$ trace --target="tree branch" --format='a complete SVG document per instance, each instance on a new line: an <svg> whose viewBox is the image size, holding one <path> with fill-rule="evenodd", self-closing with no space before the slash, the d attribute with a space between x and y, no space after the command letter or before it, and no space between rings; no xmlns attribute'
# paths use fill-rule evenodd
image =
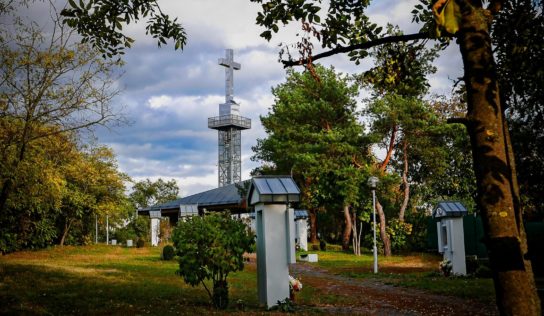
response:
<svg viewBox="0 0 544 316"><path fill-rule="evenodd" d="M448 118L447 121L448 124L452 124L456 123L465 125L466 126L468 125L469 121L467 118L463 117L455 117L451 118Z"/></svg>
<svg viewBox="0 0 544 316"><path fill-rule="evenodd" d="M389 36L366 42L348 46L338 46L328 51L295 61L296 60L282 60L282 64L284 65L284 68L294 66L307 64L309 60L314 61L323 58L331 56L337 54L350 52L355 50L372 48L372 47L395 42L403 42L412 41L431 38L428 33L416 33L412 34L402 35L397 35Z"/></svg>

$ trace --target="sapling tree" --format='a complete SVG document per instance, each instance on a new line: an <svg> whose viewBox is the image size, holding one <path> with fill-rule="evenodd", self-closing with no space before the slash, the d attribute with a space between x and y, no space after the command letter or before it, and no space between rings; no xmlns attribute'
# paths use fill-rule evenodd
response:
<svg viewBox="0 0 544 316"><path fill-rule="evenodd" d="M244 266L243 254L250 251L254 241L254 237L247 226L240 221L231 218L230 214L226 212L221 214L217 213L210 214L203 217L195 216L180 222L174 231L172 238L179 257L179 269L176 273L192 286L203 285L215 307L219 309L225 309L228 305L228 289L227 276L232 272L243 270ZM206 282L212 280L213 288L211 292Z"/></svg>

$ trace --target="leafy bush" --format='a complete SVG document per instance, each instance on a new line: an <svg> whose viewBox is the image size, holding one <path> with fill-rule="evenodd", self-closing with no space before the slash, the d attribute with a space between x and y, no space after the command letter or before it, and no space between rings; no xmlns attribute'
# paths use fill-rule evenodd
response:
<svg viewBox="0 0 544 316"><path fill-rule="evenodd" d="M121 228L120 228L115 231L113 235L114 239L115 239L121 244L126 244L127 239L128 240L136 240L137 238L136 234L135 234L129 226Z"/></svg>
<svg viewBox="0 0 544 316"><path fill-rule="evenodd" d="M493 273L491 269L487 266L483 264L480 264L476 270L475 272L475 276L479 278L491 278L493 275Z"/></svg>
<svg viewBox="0 0 544 316"><path fill-rule="evenodd" d="M149 236L150 218L143 216L139 216L131 219L129 223L125 226L121 228L116 229L113 236L120 243L125 244L127 240L136 240L139 238L145 239Z"/></svg>
<svg viewBox="0 0 544 316"><path fill-rule="evenodd" d="M136 243L137 248L143 248L145 246L145 242L143 238L139 238Z"/></svg>
<svg viewBox="0 0 544 316"><path fill-rule="evenodd" d="M173 259L175 255L175 251L173 246L169 245L166 245L163 249L162 255L162 259L168 261Z"/></svg>
<svg viewBox="0 0 544 316"><path fill-rule="evenodd" d="M478 268L479 268L480 264L479 264L477 256L471 256L466 256L466 268L467 274L472 275L474 275Z"/></svg>
<svg viewBox="0 0 544 316"><path fill-rule="evenodd" d="M282 301L278 300L277 302L277 306L273 309L275 310L277 309L278 311L287 313L291 313L295 312L295 310L293 302L288 298L286 298L286 299Z"/></svg>
<svg viewBox="0 0 544 316"><path fill-rule="evenodd" d="M391 219L386 227L386 231L390 238L392 251L398 252L401 251L406 250L408 246L407 242L408 238L412 233L412 225L408 223L399 221L398 219Z"/></svg>
<svg viewBox="0 0 544 316"><path fill-rule="evenodd" d="M201 217L195 216L179 223L173 233L174 245L180 257L178 274L191 286L202 284L216 308L225 309L228 305L228 288L227 277L230 272L235 272L244 268L243 254L250 251L255 238L244 223L231 218L229 212L220 214L216 213ZM212 279L213 285L213 295L203 281Z"/></svg>
<svg viewBox="0 0 544 316"><path fill-rule="evenodd" d="M406 218L406 222L412 224L411 234L407 241L407 248L411 251L424 251L428 248L427 243L428 231L427 233L428 225L428 216L423 212L408 212Z"/></svg>
<svg viewBox="0 0 544 316"><path fill-rule="evenodd" d="M325 241L323 240L321 240L319 244L321 251L326 251L327 245Z"/></svg>
<svg viewBox="0 0 544 316"><path fill-rule="evenodd" d="M444 259L439 265L439 269L442 275L446 277L448 277L451 275L452 269L452 264L450 260Z"/></svg>

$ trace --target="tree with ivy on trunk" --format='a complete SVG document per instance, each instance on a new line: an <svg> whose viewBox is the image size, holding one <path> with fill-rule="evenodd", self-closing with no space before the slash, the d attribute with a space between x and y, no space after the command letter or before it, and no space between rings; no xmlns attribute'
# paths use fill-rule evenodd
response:
<svg viewBox="0 0 544 316"><path fill-rule="evenodd" d="M498 307L502 314L540 315L540 305L530 261L526 259L527 246L513 152L505 119L498 81L497 70L492 51L491 29L494 18L501 10L506 0L493 0L486 2L479 0L454 0L422 1L413 11L415 22L423 22L423 27L419 33L400 35L383 35L382 30L364 13L370 1L366 0L352 1L332 0L326 5L318 0L249 0L263 5L257 16L257 23L267 29L260 35L268 40L279 31L279 25L297 21L301 23L305 32L294 48L300 56L293 59L290 47L284 47L281 53L289 58L283 62L285 66L305 65L311 69L313 61L345 52L356 62L368 55L368 49L382 44L436 38L444 42L454 38L459 45L464 67L464 80L467 91L467 114L463 117L450 118L450 122L463 123L466 127L472 146L473 161L478 193L477 203L482 215L487 247L494 279ZM318 40L324 52L315 53L312 39Z"/></svg>

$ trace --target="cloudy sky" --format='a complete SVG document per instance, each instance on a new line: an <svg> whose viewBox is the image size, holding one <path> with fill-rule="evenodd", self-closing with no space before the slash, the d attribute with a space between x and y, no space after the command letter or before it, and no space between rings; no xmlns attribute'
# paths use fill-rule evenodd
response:
<svg viewBox="0 0 544 316"><path fill-rule="evenodd" d="M284 80L285 71L278 61L278 42L293 42L296 25L284 30L269 43L258 36L263 30L255 25L255 19L259 6L246 0L200 0L196 1L160 0L162 11L179 18L188 33L188 43L183 52L173 50L171 45L158 48L154 40L145 36L145 24L130 25L127 30L130 36L136 39L136 44L125 55L125 73L119 84L124 88L122 95L114 102L119 106L124 106L132 124L112 130L97 130L98 141L112 147L117 155L120 169L136 180L151 179L175 179L181 188L180 196L185 196L217 187L217 131L207 129L207 118L218 115L218 105L224 101L224 68L218 65L218 59L224 56L226 47L234 49L234 59L243 66L234 75L234 99L241 104L241 114L252 119L252 130L242 131L242 178L247 180L250 171L259 164L250 160L256 139L265 137L258 115L265 115L273 101L270 89ZM411 10L417 1L381 1L375 1L368 12L377 24L384 25L389 21L399 25L406 32L418 31L418 26L411 24ZM438 93L449 93L452 85L450 79L459 77L461 69L458 49L455 45L443 53L437 64L439 72L431 78L432 91ZM365 66L355 66L343 55L320 61L345 73L357 73L365 70Z"/></svg>

